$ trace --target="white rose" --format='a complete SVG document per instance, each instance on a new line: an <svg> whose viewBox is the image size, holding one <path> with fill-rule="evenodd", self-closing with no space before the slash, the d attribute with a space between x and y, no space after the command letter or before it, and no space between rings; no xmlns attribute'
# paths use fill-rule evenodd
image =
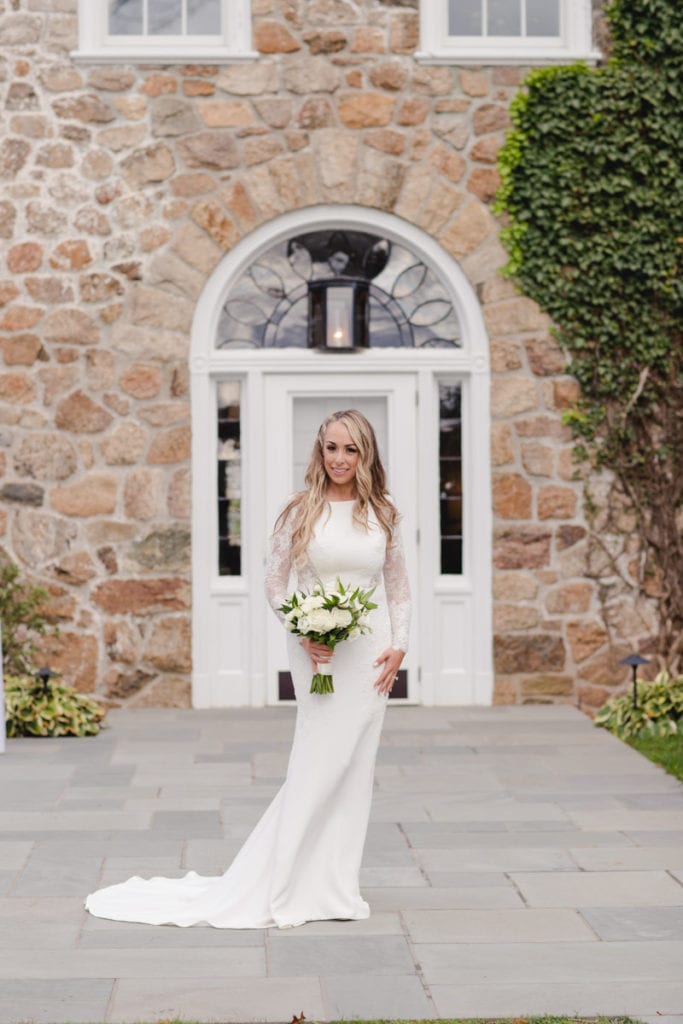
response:
<svg viewBox="0 0 683 1024"><path fill-rule="evenodd" d="M317 609L321 609L324 605L324 598L319 595L311 595L304 600L301 605L302 610L307 614Z"/></svg>
<svg viewBox="0 0 683 1024"><path fill-rule="evenodd" d="M321 608L317 608L310 612L308 616L308 620L311 632L325 633L335 629L335 622L333 616L328 610Z"/></svg>
<svg viewBox="0 0 683 1024"><path fill-rule="evenodd" d="M349 611L339 607L332 610L332 614L337 627L346 627L350 625L353 620L353 617Z"/></svg>

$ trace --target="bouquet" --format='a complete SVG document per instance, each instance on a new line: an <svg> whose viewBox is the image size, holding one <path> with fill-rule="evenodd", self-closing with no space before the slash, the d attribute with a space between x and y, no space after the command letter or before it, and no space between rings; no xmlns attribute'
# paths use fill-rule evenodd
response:
<svg viewBox="0 0 683 1024"><path fill-rule="evenodd" d="M345 586L338 577L334 589L326 590L322 583L317 583L309 595L302 591L294 591L278 609L284 613L286 627L294 634L326 645L333 651L337 644L345 640L353 640L372 631L367 622L369 612L377 607L370 599L376 589L363 590ZM327 672L317 672L312 678L310 693L334 693L333 676Z"/></svg>

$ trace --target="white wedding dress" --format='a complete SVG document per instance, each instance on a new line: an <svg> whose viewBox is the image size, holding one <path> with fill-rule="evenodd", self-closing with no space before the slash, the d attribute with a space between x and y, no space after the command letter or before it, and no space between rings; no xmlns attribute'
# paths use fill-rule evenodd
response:
<svg viewBox="0 0 683 1024"><path fill-rule="evenodd" d="M297 573L291 566L291 519L271 540L266 569L266 592L275 611L294 586L308 591L317 580L377 587L374 599L379 607L369 615L373 633L336 647L333 664L334 694L310 694L311 662L293 635L288 635L290 665L297 699L295 734L285 782L223 876L201 877L192 871L180 879L134 877L89 895L84 906L95 916L123 921L184 926L206 924L221 928L291 927L319 919L361 919L369 916L369 906L359 892L359 874L371 803L375 759L387 700L372 686L380 671L373 663L385 648L407 649L410 608L409 590L399 530L388 550L385 535L371 510L367 530L353 523L353 501L330 502L318 523L303 566Z"/></svg>

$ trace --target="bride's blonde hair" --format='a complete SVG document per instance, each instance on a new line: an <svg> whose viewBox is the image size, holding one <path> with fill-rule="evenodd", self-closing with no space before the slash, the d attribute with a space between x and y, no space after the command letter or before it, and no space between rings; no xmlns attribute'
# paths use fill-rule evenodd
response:
<svg viewBox="0 0 683 1024"><path fill-rule="evenodd" d="M353 520L367 529L369 508L372 507L379 523L386 533L388 545L392 543L394 529L398 522L399 516L396 508L387 495L386 476L377 445L374 429L365 416L356 409L333 412L321 425L316 438L305 477L306 490L294 495L283 510L275 524L275 533L283 527L290 515L294 515L292 539L292 560L296 566L302 563L316 523L327 502L326 494L329 481L324 464L324 441L327 428L334 422L340 422L346 427L358 453L355 479L357 496L353 509Z"/></svg>

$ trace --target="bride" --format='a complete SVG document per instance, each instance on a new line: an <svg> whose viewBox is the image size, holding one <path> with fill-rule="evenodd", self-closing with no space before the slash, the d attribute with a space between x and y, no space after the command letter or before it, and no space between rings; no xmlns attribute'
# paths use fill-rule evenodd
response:
<svg viewBox="0 0 683 1024"><path fill-rule="evenodd" d="M279 607L294 587L309 592L316 581L377 587L373 600L379 606L370 613L371 634L340 644L334 651L334 694L309 693L312 673L332 660L327 646L288 634L288 649L297 702L295 734L285 782L223 876L205 877L191 871L179 879L136 877L88 895L85 905L92 915L115 920L186 926L205 923L220 928L294 927L318 919L366 919L371 911L359 892L359 874L369 815L375 761L387 700L407 647L410 601L396 508L387 493L385 475L372 426L359 411L349 410L331 414L318 431L305 480L307 490L291 497L276 522L266 565L266 591L270 605L284 623Z"/></svg>

